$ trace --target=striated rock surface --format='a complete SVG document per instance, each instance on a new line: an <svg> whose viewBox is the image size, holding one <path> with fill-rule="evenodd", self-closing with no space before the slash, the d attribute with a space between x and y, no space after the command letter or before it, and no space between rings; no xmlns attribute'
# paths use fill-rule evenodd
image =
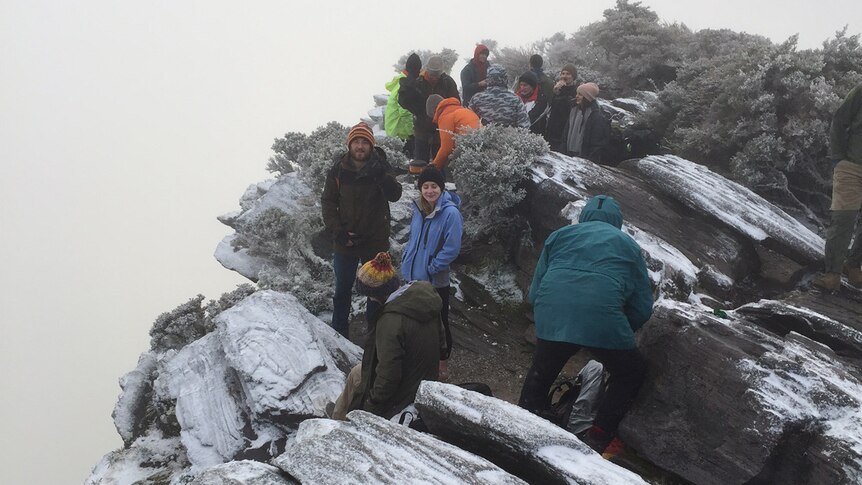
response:
<svg viewBox="0 0 862 485"><path fill-rule="evenodd" d="M656 313L640 334L639 345L650 366L648 381L640 393L636 405L621 424L621 437L650 461L697 484L764 483L804 484L817 483L860 483L862 473L862 380L847 369L853 366L824 345L791 331L781 336L772 333L750 318L752 306L721 318L692 305L664 300L656 307ZM806 313L778 302L769 302L776 313Z"/></svg>
<svg viewBox="0 0 862 485"><path fill-rule="evenodd" d="M380 483L397 484L410 483L447 484L459 483L472 484L524 484L522 480L507 473L488 461L426 434L418 432L363 411L353 411L348 414L348 422L319 419L308 420L303 423L283 454L272 460L276 465L303 483L325 484L336 483Z"/></svg>
<svg viewBox="0 0 862 485"><path fill-rule="evenodd" d="M244 460L214 466L205 470L199 474L191 481L190 485L288 485L299 483L286 477L275 467L254 461Z"/></svg>
<svg viewBox="0 0 862 485"><path fill-rule="evenodd" d="M532 483L573 483L589 485L646 484L639 476L607 461L567 431L515 405L449 384L426 381L420 385L416 400L416 406L430 431L448 441L480 455L495 463L504 469Z"/></svg>

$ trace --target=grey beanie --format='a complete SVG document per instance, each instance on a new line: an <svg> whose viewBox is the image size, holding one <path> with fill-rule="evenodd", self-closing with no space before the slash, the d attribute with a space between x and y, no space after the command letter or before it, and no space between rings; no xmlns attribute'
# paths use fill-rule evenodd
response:
<svg viewBox="0 0 862 485"><path fill-rule="evenodd" d="M437 107L444 98L438 94L431 94L426 101L426 114L431 118L433 118L436 112Z"/></svg>

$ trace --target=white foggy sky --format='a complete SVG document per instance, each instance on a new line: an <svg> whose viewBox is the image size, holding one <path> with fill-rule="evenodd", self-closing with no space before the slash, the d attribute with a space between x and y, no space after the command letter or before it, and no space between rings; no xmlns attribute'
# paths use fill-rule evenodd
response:
<svg viewBox="0 0 862 485"><path fill-rule="evenodd" d="M246 185L268 178L265 168L272 140L290 130L307 132L331 120L353 125L373 104L372 98L394 74L391 65L410 49L454 48L462 56L470 55L477 40L491 37L504 46L521 46L560 31L570 33L599 18L615 1L542 3L437 0L402 8L391 2L360 2L90 1L0 0L0 357L0 417L4 431L0 460L4 483L81 483L102 455L121 445L110 416L118 391L117 378L134 367L139 354L147 349L152 319L200 292L213 299L244 279L222 268L212 257L216 243L231 231L214 217L235 210ZM799 32L801 48L815 47L848 23L850 33L862 32L862 1L741 1L710 2L655 0L645 2L667 22L679 21L693 28L725 28L765 35L778 42Z"/></svg>

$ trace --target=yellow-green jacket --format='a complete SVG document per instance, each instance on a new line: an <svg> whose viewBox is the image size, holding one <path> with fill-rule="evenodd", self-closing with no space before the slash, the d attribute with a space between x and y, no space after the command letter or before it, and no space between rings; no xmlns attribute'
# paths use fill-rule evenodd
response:
<svg viewBox="0 0 862 485"><path fill-rule="evenodd" d="M401 78L405 77L405 73L401 72L393 78L390 82L386 83L385 87L389 93L389 96L385 110L384 119L384 126L386 134L391 137L397 137L402 139L406 139L413 134L413 116L411 112L401 107L398 101L399 82Z"/></svg>

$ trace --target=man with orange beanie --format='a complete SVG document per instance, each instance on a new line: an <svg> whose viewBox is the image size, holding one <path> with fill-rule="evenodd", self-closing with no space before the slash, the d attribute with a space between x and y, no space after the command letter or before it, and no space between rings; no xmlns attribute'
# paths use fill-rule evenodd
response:
<svg viewBox="0 0 862 485"><path fill-rule="evenodd" d="M426 105L428 115L432 117L433 121L438 127L440 138L440 148L432 162L438 169L444 172L449 163L449 158L454 150L454 135L466 133L469 129L478 129L480 125L479 117L471 110L462 106L457 98L448 98L444 99L438 95L430 95Z"/></svg>
<svg viewBox="0 0 862 485"><path fill-rule="evenodd" d="M347 338L353 283L359 263L372 259L378 252L389 250L390 214L389 202L397 201L401 195L402 189L386 159L385 151L375 145L375 138L369 126L363 122L351 128L347 140L348 152L337 157L327 175L321 200L323 221L327 231L333 239L333 266L335 274L335 293L333 299L332 327ZM369 300L366 317L379 307Z"/></svg>

